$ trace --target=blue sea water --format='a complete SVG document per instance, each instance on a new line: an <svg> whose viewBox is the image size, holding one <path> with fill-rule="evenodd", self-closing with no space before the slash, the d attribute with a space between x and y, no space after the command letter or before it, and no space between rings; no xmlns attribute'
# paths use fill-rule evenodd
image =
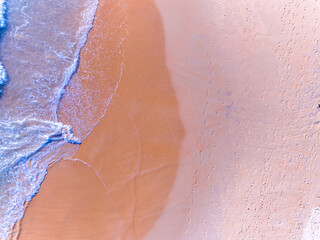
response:
<svg viewBox="0 0 320 240"><path fill-rule="evenodd" d="M80 52L86 41L88 33L92 26L99 0L0 0L0 28L1 33L0 66L0 239L10 239L10 230L17 220L23 217L24 204L36 194L46 174L46 170L52 161L56 161L68 153L63 146L67 144L80 144L82 140L73 135L72 126L65 125L58 121L57 112L59 103L65 92L65 88L68 84L78 65Z"/></svg>

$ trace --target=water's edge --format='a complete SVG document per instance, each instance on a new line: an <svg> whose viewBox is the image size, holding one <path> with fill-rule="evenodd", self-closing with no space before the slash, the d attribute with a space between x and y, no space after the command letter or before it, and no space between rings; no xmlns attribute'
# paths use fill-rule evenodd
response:
<svg viewBox="0 0 320 240"><path fill-rule="evenodd" d="M0 134L2 137L0 140L0 157L2 161L0 163L1 171L1 184L0 188L1 192L0 201L1 205L0 212L0 239L16 239L16 229L13 230L14 223L23 218L25 204L30 201L38 191L47 173L48 166L53 162L58 161L64 156L69 154L69 150L63 147L70 143L78 145L83 141L73 136L71 126L63 124L57 121L57 114L55 120L44 120L31 117L12 119L0 119ZM99 0L95 0L82 14L83 17L90 17L90 20L81 25L78 34L80 37L78 47L75 53L75 58L70 66L63 73L61 86L58 92L58 103L60 102L71 79L77 70L81 50L84 46L87 40L87 36L92 28ZM7 76L1 63L0 66L0 95L2 92L3 88L7 82ZM0 12L5 16L5 1L3 0L0 3L4 10ZM17 133L13 136L7 133L12 131L18 129ZM17 143L17 139L24 138L23 145ZM35 131L42 133L35 136L38 138L34 139L35 135L31 134ZM6 26L0 16L0 26ZM55 113L59 109L57 103ZM77 148L70 148L74 151Z"/></svg>
<svg viewBox="0 0 320 240"><path fill-rule="evenodd" d="M54 130L50 137L40 148L35 151L26 159L20 160L16 168L10 173L13 178L18 176L22 173L28 177L22 181L28 184L28 183L33 182L34 186L28 190L28 192L24 197L19 199L19 213L13 216L16 220L11 224L7 239L18 239L20 232L20 224L23 218L25 212L30 202L39 190L46 176L48 168L53 164L64 158L72 158L77 152L80 146L79 145L90 135L93 130L101 121L106 116L108 107L116 93L120 83L124 69L124 53L121 54L122 58L122 62L119 67L119 74L116 79L111 91L105 96L104 105L103 109L99 111L97 120L89 123L89 127L77 137L73 136L72 128L80 124L76 121L72 121L73 126L63 124L63 119L59 119L60 104L63 99L69 101L77 101L72 95L70 100L69 92L67 90L70 83L76 81L73 77L77 72L80 60L80 54L87 42L90 30L94 27L93 24L95 20L98 7L100 3L96 0L94 8L86 9L89 11L84 11L84 15L92 16L91 20L87 23L86 27L80 30L79 36L83 36L80 39L79 47L76 52L76 57L70 66L63 72L63 82L62 87L59 92L59 99L55 111L55 119L52 121ZM128 34L126 30L119 42L119 48L123 45ZM121 24L121 27L126 24L126 17Z"/></svg>

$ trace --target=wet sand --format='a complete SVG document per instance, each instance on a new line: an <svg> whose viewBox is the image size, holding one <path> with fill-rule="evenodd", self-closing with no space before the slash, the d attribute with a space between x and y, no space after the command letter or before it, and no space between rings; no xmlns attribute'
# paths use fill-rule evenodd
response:
<svg viewBox="0 0 320 240"><path fill-rule="evenodd" d="M66 158L51 168L38 194L30 203L23 221L19 239L141 239L153 226L163 209L175 179L178 165L180 146L184 136L184 131L180 118L178 104L165 61L165 42L162 22L155 4L151 1L128 2L127 9L122 13L127 15L129 33L122 50L125 54L125 69L117 92L108 109L107 114L81 146L73 161ZM93 43L90 37L107 30L109 27L97 26L99 23L104 25L108 23L108 17L115 17L111 14L102 14L108 11L109 4L100 5L93 30L90 34L86 48L103 44L103 37ZM100 79L108 76L108 71L103 72L105 55L101 54L101 58L95 59L93 79ZM81 56L80 68L77 75L86 74L92 65L84 63L92 57L92 52L84 50ZM148 31L148 36L143 35Z"/></svg>
<svg viewBox="0 0 320 240"><path fill-rule="evenodd" d="M128 36L123 46L124 60L124 70L118 90L108 109L107 114L83 143L73 160L64 159L51 168L38 194L31 202L22 223L20 239L145 239L149 240L178 239L184 240L217 239L310 239L317 224L317 219L308 220L311 214L317 215L320 189L317 182L320 168L317 159L319 155L318 106L320 99L317 68L317 16L320 8L306 2L301 5L283 1L239 1L223 1L219 4L206 1L162 0L140 0L136 1L125 1L128 7L121 13L127 16ZM120 55L114 54L114 68L105 68L101 49L112 47L116 40L108 41L100 34L107 31L108 16L114 19L113 12L107 15L110 5L99 5L95 27L90 34L88 43L81 56L80 68L76 77L87 74L91 67L95 65L95 79L103 89L105 79L110 73L119 74ZM73 121L61 111L61 117L67 123ZM99 57L91 61L92 56L100 52ZM96 95L97 103L105 95ZM90 85L90 81L84 82L85 87ZM68 107L66 102L62 107Z"/></svg>

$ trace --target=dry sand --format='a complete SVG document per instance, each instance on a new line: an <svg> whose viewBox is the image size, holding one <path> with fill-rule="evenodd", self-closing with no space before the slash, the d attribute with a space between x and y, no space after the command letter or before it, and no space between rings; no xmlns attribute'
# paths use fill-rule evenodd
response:
<svg viewBox="0 0 320 240"><path fill-rule="evenodd" d="M320 4L309 1L295 4L291 1L230 1L140 0L134 1L126 0L127 8L123 13L127 18L128 36L123 47L125 66L120 85L106 115L80 147L74 161L63 160L51 168L38 194L32 201L22 222L20 239L95 239L198 240L202 239L223 240L319 239L315 229L318 219L320 189L318 182L320 166L318 159L320 146L318 129L320 96L318 78L318 43L317 26ZM86 64L92 57L97 46L108 48L115 43L105 39L101 33L108 30L109 4L99 5L97 20L81 57L80 69L77 75L86 74ZM111 73L104 69L103 52L92 63L96 68L96 80L102 79Z"/></svg>

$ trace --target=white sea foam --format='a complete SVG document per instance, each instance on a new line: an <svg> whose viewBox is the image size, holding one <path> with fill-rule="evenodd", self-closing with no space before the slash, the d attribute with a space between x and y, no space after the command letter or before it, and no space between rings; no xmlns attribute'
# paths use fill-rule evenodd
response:
<svg viewBox="0 0 320 240"><path fill-rule="evenodd" d="M4 28L6 25L6 20L5 16L6 10L6 1L4 0L0 0L0 28Z"/></svg>
<svg viewBox="0 0 320 240"><path fill-rule="evenodd" d="M72 132L72 127L58 122L57 115L57 108L65 88L78 66L80 51L87 39L87 35L92 26L95 13L97 8L98 0L64 0L60 1L44 0L30 0L8 1L8 19L3 18L6 14L5 2L0 0L0 16L0 27L8 26L1 43L0 84L0 91L2 95L0 101L0 239L7 239L10 230L16 221L23 217L24 206L25 202L30 200L38 190L46 174L46 170L50 162L60 159L64 153L60 152L65 143L80 144L81 140L74 136ZM8 83L7 76L11 79ZM5 89L1 88L6 84Z"/></svg>
<svg viewBox="0 0 320 240"><path fill-rule="evenodd" d="M42 182L46 174L46 170L50 161L61 157L63 155L54 151L66 143L63 140L46 146L43 150L37 152L18 164L4 170L1 174L0 178L1 182L0 189L1 193L0 198L0 211L1 215L0 228L0 239L7 239L9 232L16 220L23 217L23 210L25 201L30 201L39 189ZM51 156L50 153L54 153ZM45 159L44 161L40 159Z"/></svg>
<svg viewBox="0 0 320 240"><path fill-rule="evenodd" d="M5 0L0 0L0 28L4 28L6 25L5 13L6 11L6 5ZM0 95L2 92L2 87L4 86L7 81L7 75L5 70L1 62L0 63Z"/></svg>
<svg viewBox="0 0 320 240"><path fill-rule="evenodd" d="M72 131L70 126L66 126L61 123L53 122L49 121L45 121L34 119L25 119L21 120L0 122L0 136L2 136L0 139L0 170L5 169L14 165L18 163L19 161L27 158L42 148L46 144L52 141L56 141L65 140L72 143L81 143L80 140L73 136Z"/></svg>
<svg viewBox="0 0 320 240"><path fill-rule="evenodd" d="M6 84L7 80L7 74L2 64L1 63L0 61L0 95L2 92L2 87Z"/></svg>

